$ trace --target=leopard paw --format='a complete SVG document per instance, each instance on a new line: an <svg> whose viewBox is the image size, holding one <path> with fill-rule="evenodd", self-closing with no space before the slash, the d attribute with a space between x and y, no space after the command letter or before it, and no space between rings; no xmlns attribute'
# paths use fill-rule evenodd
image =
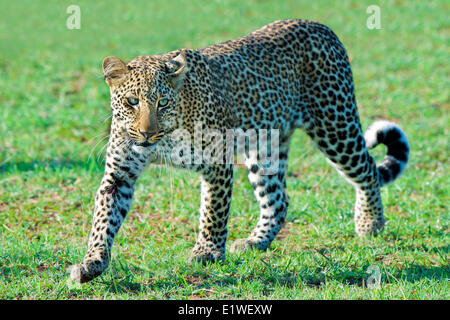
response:
<svg viewBox="0 0 450 320"><path fill-rule="evenodd" d="M223 262L225 258L225 252L221 250L213 250L211 251L203 249L194 249L191 254L188 261L189 263L193 263L194 261L198 261L204 265L208 263Z"/></svg>
<svg viewBox="0 0 450 320"><path fill-rule="evenodd" d="M257 249L258 250L264 250L269 246L270 242L266 243L252 239L247 238L245 239L238 239L234 241L230 248L230 252L235 253L240 252L244 252Z"/></svg>
<svg viewBox="0 0 450 320"><path fill-rule="evenodd" d="M90 281L100 275L106 267L100 264L102 263L95 261L91 261L86 263L80 263L73 265L70 269L70 280L77 283L85 283Z"/></svg>

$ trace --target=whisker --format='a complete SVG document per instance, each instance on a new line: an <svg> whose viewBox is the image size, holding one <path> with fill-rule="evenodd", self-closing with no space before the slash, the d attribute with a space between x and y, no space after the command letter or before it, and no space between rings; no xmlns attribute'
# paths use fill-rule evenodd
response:
<svg viewBox="0 0 450 320"><path fill-rule="evenodd" d="M108 142L104 144L104 145L97 154L96 161L98 162L100 161L101 163L100 158L102 155L104 151L107 147L108 146Z"/></svg>
<svg viewBox="0 0 450 320"><path fill-rule="evenodd" d="M113 114L111 113L110 115L105 118L102 122L104 123L110 118L112 118Z"/></svg>
<svg viewBox="0 0 450 320"><path fill-rule="evenodd" d="M165 166L168 168L169 174L170 187L171 193L170 212L173 213L174 213L174 209L173 205L174 201L174 186L173 173L173 169L171 165L170 167L167 163L171 161L168 159L166 154L164 153Z"/></svg>
<svg viewBox="0 0 450 320"><path fill-rule="evenodd" d="M102 133L98 134L86 141L86 144L90 144L92 140L93 140L105 134L103 131ZM109 137L109 134L105 136L105 137Z"/></svg>
<svg viewBox="0 0 450 320"><path fill-rule="evenodd" d="M91 158L92 154L98 145L102 142L107 138L110 136L108 135L104 137L97 142L92 148L87 160L88 162Z"/></svg>
<svg viewBox="0 0 450 320"><path fill-rule="evenodd" d="M157 151L157 161L161 161L162 163L162 159L163 155L161 150L159 148ZM162 175L162 169L163 165L161 163L159 166L159 175L160 179Z"/></svg>

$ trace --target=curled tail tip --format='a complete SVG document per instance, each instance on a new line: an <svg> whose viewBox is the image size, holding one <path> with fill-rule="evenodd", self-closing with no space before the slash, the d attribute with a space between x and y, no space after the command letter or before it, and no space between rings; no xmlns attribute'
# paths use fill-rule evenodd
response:
<svg viewBox="0 0 450 320"><path fill-rule="evenodd" d="M371 149L375 147L380 143L386 145L387 149L387 153L382 162L377 167L379 172L380 182L381 186L387 185L395 180L404 170L408 161L410 148L406 136L400 127L395 123L384 120L380 120L373 123L367 130L364 136L365 138L367 148Z"/></svg>

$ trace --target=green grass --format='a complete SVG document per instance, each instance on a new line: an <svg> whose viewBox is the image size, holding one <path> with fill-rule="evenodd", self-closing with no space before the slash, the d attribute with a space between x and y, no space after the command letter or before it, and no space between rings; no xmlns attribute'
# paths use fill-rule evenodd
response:
<svg viewBox="0 0 450 320"><path fill-rule="evenodd" d="M446 1L135 1L127 3L83 1L2 1L0 11L4 13L0 25L0 299L204 299L449 299L449 264L448 165L449 143L449 46L450 24ZM286 18L301 18L319 21L331 27L345 45L351 58L361 121L364 129L376 119L391 119L401 124L408 136L412 148L410 166L399 180L382 190L387 224L383 234L373 239L358 239L353 229L354 190L326 162L312 146L308 137L300 131L293 137L287 185L291 200L286 226L268 251L229 255L223 264L189 265L187 259L197 234L200 187L197 174L165 168L149 168L138 182L133 206L116 240L111 267L93 282L78 287L67 282L69 266L83 259L92 216L93 196L102 176L104 135L109 111L109 91L101 76L101 61L105 56L114 55L128 60L137 55L162 53L182 47L197 48L238 37L272 21ZM237 167L229 230L229 241L246 236L256 223L259 212L244 170ZM81 6L81 30L66 29L66 7L74 2ZM381 7L382 30L366 29L366 7L376 3ZM380 288L368 288L369 266L378 266L381 276ZM380 160L385 151L380 148L372 153Z"/></svg>

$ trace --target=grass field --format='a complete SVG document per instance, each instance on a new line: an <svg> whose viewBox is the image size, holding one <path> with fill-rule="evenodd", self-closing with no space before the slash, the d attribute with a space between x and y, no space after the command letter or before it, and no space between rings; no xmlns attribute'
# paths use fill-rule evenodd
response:
<svg viewBox="0 0 450 320"><path fill-rule="evenodd" d="M18 1L2 0L0 4L0 125L0 299L449 299L449 152L449 47L450 23L446 1L165 1L135 1L123 3L112 1ZM197 174L165 168L149 168L138 182L133 206L115 242L112 263L104 274L87 285L75 286L67 282L69 266L83 259L92 217L93 197L103 173L106 121L109 116L109 91L101 75L101 63L104 56L113 55L129 60L135 56L161 53L183 47L198 48L241 36L277 19L299 18L319 21L331 27L345 45L351 58L361 122L364 130L376 119L388 119L399 123L406 132L412 147L409 166L403 176L392 185L382 189L387 224L384 233L375 238L359 239L354 231L352 210L355 196L352 187L328 165L303 132L297 131L292 142L287 184L291 200L286 226L268 251L228 255L224 264L188 265L187 258L197 235L200 186ZM236 167L234 194L229 225L229 241L246 236L256 223L259 211L244 169ZM81 30L68 30L66 9L72 3L81 7ZM371 3L381 7L381 29L368 30L366 9ZM367 285L379 271L380 286ZM385 152L381 147L372 153L379 161Z"/></svg>

